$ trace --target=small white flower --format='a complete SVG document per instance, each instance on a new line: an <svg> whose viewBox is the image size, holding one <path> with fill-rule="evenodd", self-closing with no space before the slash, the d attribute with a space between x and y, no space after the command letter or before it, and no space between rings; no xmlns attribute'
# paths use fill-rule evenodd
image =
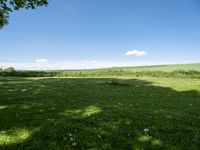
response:
<svg viewBox="0 0 200 150"><path fill-rule="evenodd" d="M144 129L144 132L147 133L149 132L149 129Z"/></svg>
<svg viewBox="0 0 200 150"><path fill-rule="evenodd" d="M73 142L72 145L73 146L77 146L77 143Z"/></svg>

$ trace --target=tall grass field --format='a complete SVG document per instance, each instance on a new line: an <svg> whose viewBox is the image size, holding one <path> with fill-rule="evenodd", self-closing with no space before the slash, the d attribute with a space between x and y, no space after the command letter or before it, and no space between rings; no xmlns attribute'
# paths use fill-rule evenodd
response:
<svg viewBox="0 0 200 150"><path fill-rule="evenodd" d="M173 65L159 66L137 67L129 67L89 70L57 71L2 71L0 78L0 150L155 150L200 150L200 64L189 64L187 65Z"/></svg>

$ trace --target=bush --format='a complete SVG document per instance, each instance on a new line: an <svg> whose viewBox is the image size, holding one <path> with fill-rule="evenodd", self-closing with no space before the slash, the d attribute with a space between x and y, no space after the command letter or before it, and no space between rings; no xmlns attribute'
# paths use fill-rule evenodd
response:
<svg viewBox="0 0 200 150"><path fill-rule="evenodd" d="M10 68L2 69L1 69L0 73L1 71L1 76L15 76L16 70L12 67L8 67Z"/></svg>

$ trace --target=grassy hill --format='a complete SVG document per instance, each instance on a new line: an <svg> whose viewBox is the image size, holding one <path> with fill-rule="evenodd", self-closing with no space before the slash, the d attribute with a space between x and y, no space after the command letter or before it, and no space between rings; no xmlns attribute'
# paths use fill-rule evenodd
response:
<svg viewBox="0 0 200 150"><path fill-rule="evenodd" d="M200 63L195 63L197 64L183 64L167 65L147 66L131 67L120 67L118 68L118 67L114 69L120 69L136 72L139 71L162 71L166 72L181 71L200 71Z"/></svg>
<svg viewBox="0 0 200 150"><path fill-rule="evenodd" d="M57 74L57 76L79 77L101 77L120 76L141 76L160 77L185 77L200 78L200 63L198 64L188 64L170 65L150 66L129 67L119 67L100 69L84 70L62 71Z"/></svg>

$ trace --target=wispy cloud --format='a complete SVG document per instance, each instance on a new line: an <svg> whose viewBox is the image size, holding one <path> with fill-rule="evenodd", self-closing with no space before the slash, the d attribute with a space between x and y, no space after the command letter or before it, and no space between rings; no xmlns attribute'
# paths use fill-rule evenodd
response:
<svg viewBox="0 0 200 150"><path fill-rule="evenodd" d="M128 51L124 54L127 56L143 56L147 55L147 52L138 50L132 50Z"/></svg>
<svg viewBox="0 0 200 150"><path fill-rule="evenodd" d="M0 61L0 68L14 67L15 69L20 70L59 70L86 69L90 69L107 68L114 67L139 66L158 65L168 64L187 63L195 63L193 62L185 62L185 60L177 62L178 61L172 62L170 62L170 63L163 60L162 62L154 61L155 62L149 61L109 61L89 60L69 60L59 61L55 61L44 59L36 59L35 61L31 61L15 62L3 61L5 62ZM200 60L196 61L199 62L199 61Z"/></svg>
<svg viewBox="0 0 200 150"><path fill-rule="evenodd" d="M107 61L89 60L76 60L58 61L49 61L39 60L41 61L29 62L0 62L0 68L14 67L15 68L19 70L59 70L78 69L87 69L106 68L115 67L130 66L135 66L152 65L157 63L141 62L135 61Z"/></svg>
<svg viewBox="0 0 200 150"><path fill-rule="evenodd" d="M47 63L49 61L46 59L36 59L35 62L40 63Z"/></svg>

